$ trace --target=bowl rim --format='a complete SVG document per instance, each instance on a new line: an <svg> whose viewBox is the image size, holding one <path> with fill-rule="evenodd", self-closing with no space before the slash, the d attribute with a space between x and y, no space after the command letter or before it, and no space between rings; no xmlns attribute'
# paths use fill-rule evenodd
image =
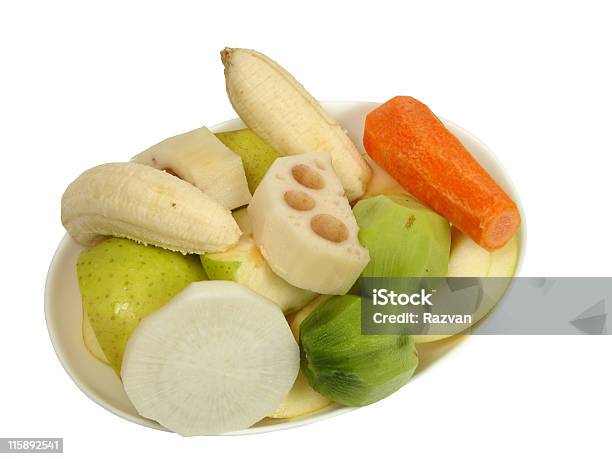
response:
<svg viewBox="0 0 612 459"><path fill-rule="evenodd" d="M46 275L44 297L44 317L49 337L55 353L61 365L72 381L88 398L114 415L139 425L170 433L171 431L154 421L146 418L128 413L116 407L103 398L95 396L93 391L82 379L77 376L77 372L72 364L58 348L57 327L54 316L51 312L52 304L50 291L57 275L56 263L65 246L71 241L70 236L66 233L60 241L52 258ZM491 149L482 141L466 129L447 119L439 117L445 125L469 138L483 150L499 170L506 183L505 191L512 197L518 208L521 219L521 226L518 232L519 249L513 278L517 277L521 270L524 262L526 243L526 221L524 208L518 192L511 178L503 164ZM358 407L346 407L337 404L333 404L318 411L294 418L290 418L281 422L258 426L253 426L246 429L218 434L220 436L248 435L278 431L298 427L354 411ZM382 103L362 100L319 100L324 109L331 108L338 110L344 108L351 109L358 105L369 105L376 106ZM219 131L229 124L244 123L237 117L211 125L210 130L214 132ZM444 359L462 346L456 346L443 355L440 360Z"/></svg>

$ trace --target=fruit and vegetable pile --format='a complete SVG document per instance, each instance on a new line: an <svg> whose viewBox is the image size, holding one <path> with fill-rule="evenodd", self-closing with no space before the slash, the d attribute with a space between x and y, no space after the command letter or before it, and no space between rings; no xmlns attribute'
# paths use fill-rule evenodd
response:
<svg viewBox="0 0 612 459"><path fill-rule="evenodd" d="M83 307L83 338L92 355L114 368L137 412L182 435L212 434L247 428L265 417L290 418L317 411L334 402L349 406L364 406L388 396L408 382L418 365L418 344L432 337L361 335L359 298L353 288L362 277L451 276L512 276L517 256L520 215L514 202L427 106L410 97L395 97L366 115L364 135L365 155L351 141L344 130L288 72L264 55L249 49L224 49L221 54L229 99L247 129L212 134L205 126L163 141L123 163L104 164L85 171L68 187L62 199L62 222L73 240L85 246L76 266Z"/></svg>

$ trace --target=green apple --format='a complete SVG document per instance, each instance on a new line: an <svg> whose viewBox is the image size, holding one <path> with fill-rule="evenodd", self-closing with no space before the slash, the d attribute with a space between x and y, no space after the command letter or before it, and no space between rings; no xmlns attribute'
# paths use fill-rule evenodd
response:
<svg viewBox="0 0 612 459"><path fill-rule="evenodd" d="M236 282L247 287L277 304L284 313L288 314L301 308L318 295L313 292L301 289L291 285L274 273L259 252L251 237L243 235L236 246L223 253L207 254L201 255L202 264L208 277L212 280L228 280Z"/></svg>
<svg viewBox="0 0 612 459"><path fill-rule="evenodd" d="M250 192L253 193L262 179L268 169L274 161L279 155L273 148L249 129L241 129L241 130L221 132L215 134L217 138L235 153L241 157L243 164Z"/></svg>
<svg viewBox="0 0 612 459"><path fill-rule="evenodd" d="M360 229L358 237L362 245L368 249L370 256L370 261L361 276L370 277L443 277L447 275L451 237L449 224L445 219L421 204L409 195L380 195L359 201L354 207L353 211Z"/></svg>
<svg viewBox="0 0 612 459"><path fill-rule="evenodd" d="M84 318L88 318L98 343L106 359L115 371L119 374L126 344L131 333L145 316L158 309L190 283L205 279L205 274L197 256L189 256L152 246L145 246L129 240L117 238L110 238L93 247L82 252L77 261L77 273L84 311Z"/></svg>

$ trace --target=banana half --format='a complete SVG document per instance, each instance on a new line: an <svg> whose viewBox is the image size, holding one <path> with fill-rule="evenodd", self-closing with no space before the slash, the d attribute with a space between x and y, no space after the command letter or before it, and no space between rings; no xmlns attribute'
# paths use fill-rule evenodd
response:
<svg viewBox="0 0 612 459"><path fill-rule="evenodd" d="M334 169L339 178L350 202L363 195L371 174L369 166L337 121L333 119L293 76L278 64L261 53L249 49L225 48L221 53L221 58L225 68L226 88L231 104L247 126L268 143L280 154L286 156L314 152L327 152L331 154Z"/></svg>
<svg viewBox="0 0 612 459"><path fill-rule="evenodd" d="M84 172L69 186L62 197L61 212L62 222L70 235L80 244L93 245L104 236L122 237L184 253L221 252L237 243L241 232L230 211L194 186L170 174L145 165L134 163L110 163L95 167Z"/></svg>

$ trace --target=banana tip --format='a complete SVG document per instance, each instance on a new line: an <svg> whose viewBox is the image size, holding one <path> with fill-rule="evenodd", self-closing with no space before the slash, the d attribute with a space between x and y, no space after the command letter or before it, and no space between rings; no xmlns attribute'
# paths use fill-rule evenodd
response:
<svg viewBox="0 0 612 459"><path fill-rule="evenodd" d="M220 53L222 63L227 66L231 57L231 56L233 49L228 47L225 47Z"/></svg>

